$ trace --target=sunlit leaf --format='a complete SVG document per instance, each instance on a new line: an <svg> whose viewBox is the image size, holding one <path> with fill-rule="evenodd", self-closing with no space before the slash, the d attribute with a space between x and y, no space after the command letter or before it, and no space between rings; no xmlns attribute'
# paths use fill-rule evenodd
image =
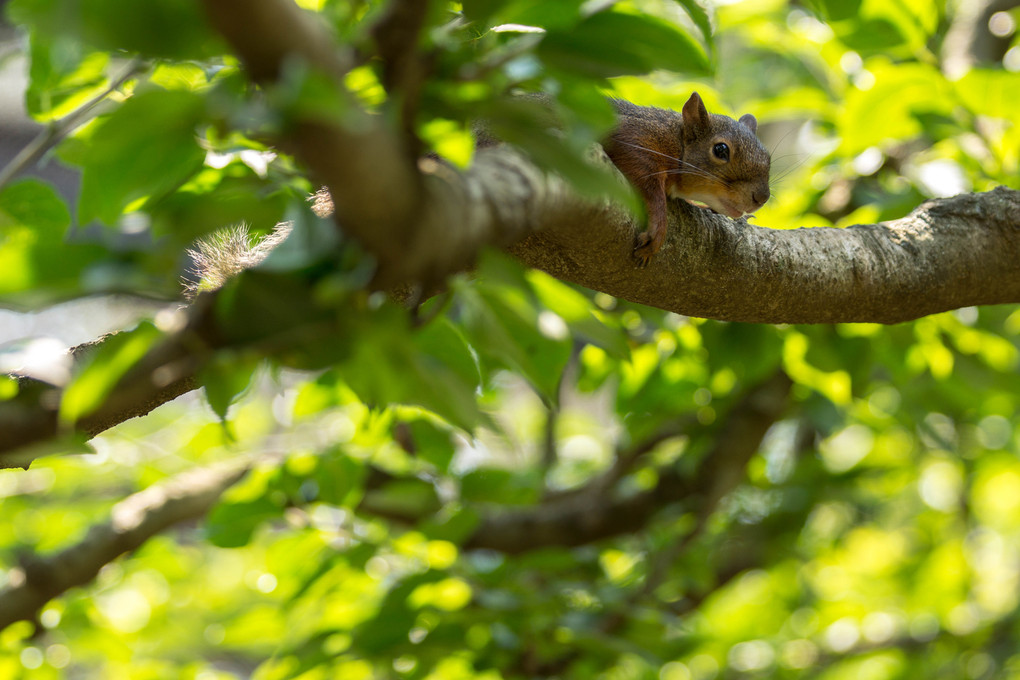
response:
<svg viewBox="0 0 1020 680"><path fill-rule="evenodd" d="M142 322L137 328L110 336L103 341L101 348L90 357L86 366L74 379L64 392L60 404L60 421L71 425L99 408L116 387L119 381L155 344L163 335L151 322Z"/></svg>
<svg viewBox="0 0 1020 680"><path fill-rule="evenodd" d="M100 124L90 137L90 144L75 161L81 164L83 172L82 187L79 205L79 219L86 223L95 219L114 225L129 204L142 198L157 199L190 177L201 167L206 154L197 143L195 127L201 118L204 104L201 98L187 91L150 91L131 98Z"/></svg>
<svg viewBox="0 0 1020 680"><path fill-rule="evenodd" d="M104 259L105 249L86 243L72 243L66 238L71 216L63 200L49 185L38 180L29 179L16 182L0 191L0 295L26 303L40 302L56 296L73 294L82 283L80 278L89 265Z"/></svg>

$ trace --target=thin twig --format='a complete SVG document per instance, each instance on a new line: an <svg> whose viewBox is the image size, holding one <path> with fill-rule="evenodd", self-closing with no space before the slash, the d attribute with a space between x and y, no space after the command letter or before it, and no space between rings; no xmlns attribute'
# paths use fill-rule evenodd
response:
<svg viewBox="0 0 1020 680"><path fill-rule="evenodd" d="M386 12L373 28L372 33L383 61L383 85L393 98L399 102L402 129L408 150L416 158L421 150L421 143L416 131L416 118L422 90L431 67L431 58L418 48L427 17L429 3L425 0L392 0Z"/></svg>
<svg viewBox="0 0 1020 680"><path fill-rule="evenodd" d="M556 388L556 403L547 404L547 417L544 431L541 467L543 477L547 476L549 472L557 462L559 456L558 452L556 432L563 401L568 382L568 373L574 372L583 345L579 342L573 342L571 353L560 374Z"/></svg>
<svg viewBox="0 0 1020 680"><path fill-rule="evenodd" d="M0 189L4 188L19 174L37 161L65 136L88 120L88 116L94 108L122 86L128 80L143 70L144 62L136 58L129 64L128 68L101 93L71 113L57 121L49 122L0 172Z"/></svg>

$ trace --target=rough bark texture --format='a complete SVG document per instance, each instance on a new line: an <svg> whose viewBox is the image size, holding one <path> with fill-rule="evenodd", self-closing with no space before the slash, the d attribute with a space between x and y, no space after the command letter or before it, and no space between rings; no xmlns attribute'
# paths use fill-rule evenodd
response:
<svg viewBox="0 0 1020 680"><path fill-rule="evenodd" d="M1020 192L1001 187L993 191L927 202L903 219L885 223L836 228L773 230L730 219L675 201L671 206L670 234L664 247L646 269L637 269L628 255L635 235L630 223L602 224L573 220L542 231L508 248L524 262L560 278L626 299L691 316L737 321L772 323L901 322L960 307L1020 301Z"/></svg>

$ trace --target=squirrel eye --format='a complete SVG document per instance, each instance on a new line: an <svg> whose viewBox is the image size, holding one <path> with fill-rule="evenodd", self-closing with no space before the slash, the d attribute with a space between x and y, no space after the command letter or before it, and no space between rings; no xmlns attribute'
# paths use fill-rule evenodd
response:
<svg viewBox="0 0 1020 680"><path fill-rule="evenodd" d="M730 154L728 145L724 143L716 143L713 148L713 154L719 159L724 161L728 161Z"/></svg>

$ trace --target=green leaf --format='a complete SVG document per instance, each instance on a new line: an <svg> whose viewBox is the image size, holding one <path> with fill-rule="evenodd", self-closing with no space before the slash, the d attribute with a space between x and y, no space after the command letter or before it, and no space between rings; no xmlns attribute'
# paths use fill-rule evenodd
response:
<svg viewBox="0 0 1020 680"><path fill-rule="evenodd" d="M485 26L492 26L496 24L515 24L545 28L568 28L576 24L580 19L583 0L559 0L552 2L545 0L464 0L463 7L464 15L472 21Z"/></svg>
<svg viewBox="0 0 1020 680"><path fill-rule="evenodd" d="M219 353L203 366L199 378L200 382L204 387L205 396L210 406L221 420L225 422L229 407L250 384L253 374L261 361L261 357L253 354L240 354L228 351Z"/></svg>
<svg viewBox="0 0 1020 680"><path fill-rule="evenodd" d="M273 492L280 480L280 469L276 467L266 467L253 469L247 477L228 491L208 515L205 527L206 535L210 543L218 547L229 548L237 548L248 544L257 528L266 522L274 520L281 516L286 502L286 496Z"/></svg>
<svg viewBox="0 0 1020 680"><path fill-rule="evenodd" d="M419 526L420 530L431 540L445 540L459 545L471 537L476 530L481 520L479 512L472 507L458 507L451 512L443 512L431 517Z"/></svg>
<svg viewBox="0 0 1020 680"><path fill-rule="evenodd" d="M714 44L711 21L707 11L695 0L676 0L685 10L700 31L711 52Z"/></svg>
<svg viewBox="0 0 1020 680"><path fill-rule="evenodd" d="M757 324L708 322L701 327L704 345L709 351L710 367L715 370L728 369L733 371L738 379L745 384L755 384L776 371L781 361L783 343L781 334L772 326Z"/></svg>
<svg viewBox="0 0 1020 680"><path fill-rule="evenodd" d="M320 501L341 507L354 507L362 498L362 487L367 471L363 463L349 456L339 446L320 455L313 477L318 482Z"/></svg>
<svg viewBox="0 0 1020 680"><path fill-rule="evenodd" d="M575 335L605 350L615 358L624 359L630 354L625 332L619 327L611 327L596 316L594 304L585 296L565 283L538 270L529 270L526 275L531 286L541 303L561 318Z"/></svg>
<svg viewBox="0 0 1020 680"><path fill-rule="evenodd" d="M1009 120L1016 126L1020 126L1020 88L1017 87L1018 77L1016 73L983 69L972 69L954 84L965 106L975 114Z"/></svg>
<svg viewBox="0 0 1020 680"><path fill-rule="evenodd" d="M600 135L592 133L586 136L565 136L556 129L570 126L558 120L554 105L539 98L513 97L496 102L478 113L495 138L516 146L541 168L558 174L566 179L583 194L602 198L610 197L638 211L640 204L631 188L606 166L598 166L589 161L587 157L590 148ZM609 106L601 95L598 102L602 106Z"/></svg>
<svg viewBox="0 0 1020 680"><path fill-rule="evenodd" d="M831 21L838 21L846 19L853 19L859 15L862 0L813 0L809 3L816 8L824 17Z"/></svg>
<svg viewBox="0 0 1020 680"><path fill-rule="evenodd" d="M421 585L437 582L447 577L444 572L431 570L422 574L411 575L403 579L387 593L374 617L357 626L352 632L354 648L367 655L387 654L392 648L410 644L408 635L418 616L418 609L409 605L409 595Z"/></svg>
<svg viewBox="0 0 1020 680"><path fill-rule="evenodd" d="M75 160L82 166L83 174L78 219L84 224L96 219L108 224L115 224L127 206L140 199L158 199L188 179L201 167L205 157L205 151L198 145L195 130L204 113L204 99L189 91L148 91L134 96L98 125Z"/></svg>
<svg viewBox="0 0 1020 680"><path fill-rule="evenodd" d="M359 507L368 513L386 516L395 516L407 519L423 519L435 513L441 506L435 487L431 483L415 478L404 478L388 482L380 488L368 491Z"/></svg>
<svg viewBox="0 0 1020 680"><path fill-rule="evenodd" d="M473 346L485 362L496 368L502 367L517 371L531 383L547 404L557 404L559 379L570 355L571 348L568 338L548 338L538 329L538 311L516 290L477 286L461 290L459 296L464 305L464 324Z"/></svg>
<svg viewBox="0 0 1020 680"><path fill-rule="evenodd" d="M905 43L905 37L896 24L885 18L874 18L865 20L857 20L844 24L851 29L839 33L840 40L850 48L863 54L882 53Z"/></svg>
<svg viewBox="0 0 1020 680"><path fill-rule="evenodd" d="M29 113L40 120L48 120L67 115L107 87L108 81L105 71L110 61L110 55L102 52L88 52L81 44L34 32L30 44L30 56L29 85L25 95L26 107Z"/></svg>
<svg viewBox="0 0 1020 680"><path fill-rule="evenodd" d="M412 355L407 357L405 362L396 361L387 368L390 378L390 398L376 403L417 404L435 413L457 427L470 432L481 422L481 414L477 405L474 388L463 380L440 361L424 355ZM368 359L372 353L362 354L362 360ZM359 394L364 392L365 383L361 382L362 388Z"/></svg>
<svg viewBox="0 0 1020 680"><path fill-rule="evenodd" d="M657 69L671 70L689 76L709 74L710 70L708 58L701 46L679 27L652 16L626 13L621 11L609 10L594 14L569 30L550 31L539 45L538 54L544 62L557 69L593 78L646 74Z"/></svg>
<svg viewBox="0 0 1020 680"><path fill-rule="evenodd" d="M215 303L215 313L219 328L226 341L240 345L265 342L283 337L290 340L281 344L278 352L267 352L286 365L308 369L320 368L333 363L347 356L348 347L342 327L328 305L320 304L314 295L314 273L305 271L275 272L261 267L245 271L229 281L218 292Z"/></svg>
<svg viewBox="0 0 1020 680"><path fill-rule="evenodd" d="M247 545L256 529L265 522L277 519L282 515L283 508L266 497L261 497L244 502L234 503L220 503L209 515L206 527L206 536L211 544L223 548L237 548Z"/></svg>
<svg viewBox="0 0 1020 680"><path fill-rule="evenodd" d="M206 167L202 169L195 178L154 206L146 206L152 217L152 231L154 235L171 237L174 243L191 246L195 239L223 229L229 225L247 224L261 229L283 221L290 197L286 192L278 191L267 194L268 182L258 177L241 163L237 161L218 171Z"/></svg>
<svg viewBox="0 0 1020 680"><path fill-rule="evenodd" d="M525 474L498 468L482 468L470 472L461 479L461 499L466 502L483 503L496 503L514 505L534 504L539 497L541 478L535 474Z"/></svg>
<svg viewBox="0 0 1020 680"><path fill-rule="evenodd" d="M61 237L70 224L70 215L66 205L57 192L48 183L34 179L25 179L12 184L0 191L0 228L6 228L13 224L29 225L40 234L53 234Z"/></svg>
<svg viewBox="0 0 1020 680"><path fill-rule="evenodd" d="M479 386L481 379L477 360L467 343L462 332L445 317L440 317L427 324L414 334L414 344L421 353L436 360L440 364L457 376L463 386L473 391Z"/></svg>
<svg viewBox="0 0 1020 680"><path fill-rule="evenodd" d="M134 329L108 336L85 367L65 390L60 403L59 420L63 423L72 425L101 406L117 385L120 380L156 343L163 335L151 322L145 321Z"/></svg>
<svg viewBox="0 0 1020 680"><path fill-rule="evenodd" d="M441 426L429 419L422 417L404 423L409 429L410 440L415 455L435 466L441 472L446 472L456 453L451 430Z"/></svg>
<svg viewBox="0 0 1020 680"><path fill-rule="evenodd" d="M869 67L875 77L875 85L866 91L851 87L837 121L837 132L842 139L840 151L848 156L853 156L872 146L884 146L913 137L923 130L915 114L947 114L952 112L952 92L946 80L934 66L918 63L897 65L886 62L877 62Z"/></svg>
<svg viewBox="0 0 1020 680"><path fill-rule="evenodd" d="M474 359L464 340L453 327L439 320L429 324L419 333L410 333L406 311L391 305L385 305L379 309L361 316L348 315L347 321L355 325L353 331L359 338L338 368L344 380L363 402L373 406L396 404L418 405L430 410L457 427L470 431L481 421L475 394L480 379Z"/></svg>
<svg viewBox="0 0 1020 680"><path fill-rule="evenodd" d="M0 297L33 306L78 293L83 272L92 264L102 261L108 253L102 247L84 243L67 243L65 238L70 222L70 215L64 201L51 186L39 180L28 179L18 181L0 190Z"/></svg>

